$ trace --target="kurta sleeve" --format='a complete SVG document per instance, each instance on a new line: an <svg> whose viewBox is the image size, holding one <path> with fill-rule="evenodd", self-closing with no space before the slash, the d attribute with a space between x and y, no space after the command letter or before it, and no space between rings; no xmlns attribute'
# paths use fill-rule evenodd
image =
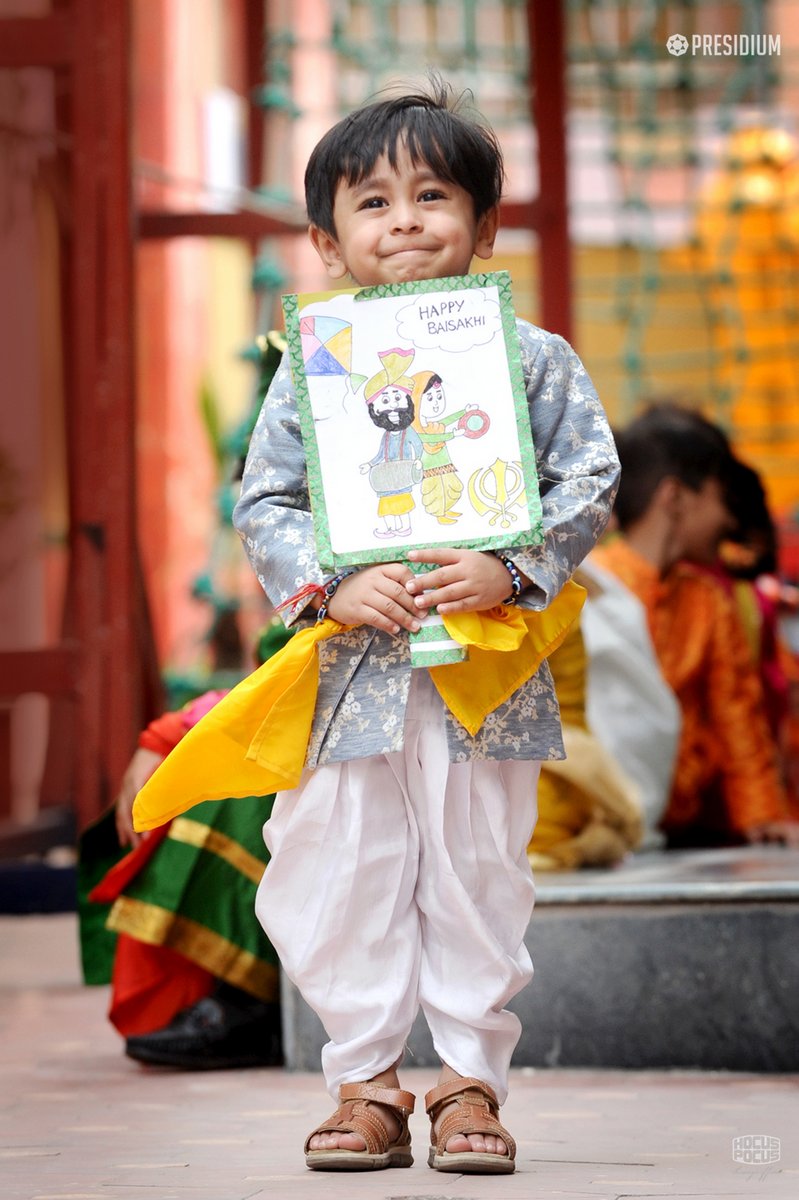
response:
<svg viewBox="0 0 799 1200"><path fill-rule="evenodd" d="M233 513L233 522L259 581L269 599L276 607L300 591L305 585L322 583L325 577L317 557L310 504L305 453L287 353L272 381L254 429L244 471L240 496ZM281 612L286 625L294 624L307 605L307 596Z"/></svg>
<svg viewBox="0 0 799 1200"><path fill-rule="evenodd" d="M539 546L520 546L506 552L532 581L522 594L522 604L535 609L545 609L596 543L608 523L619 479L620 467L608 421L593 385L579 357L564 339L519 321L518 326L542 505L544 541Z"/></svg>

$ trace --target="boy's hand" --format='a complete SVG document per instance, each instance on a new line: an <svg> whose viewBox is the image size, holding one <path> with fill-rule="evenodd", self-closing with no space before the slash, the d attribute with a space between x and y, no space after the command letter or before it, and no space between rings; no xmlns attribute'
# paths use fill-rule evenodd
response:
<svg viewBox="0 0 799 1200"><path fill-rule="evenodd" d="M501 603L510 596L512 589L511 577L503 563L492 553L462 549L439 548L422 551L411 551L408 556L411 561L436 564L437 569L419 576L413 576L405 585L414 598L419 610L423 611L433 607L441 614L487 610ZM526 585L530 581L522 574L522 584Z"/></svg>
<svg viewBox="0 0 799 1200"><path fill-rule="evenodd" d="M403 628L409 631L418 631L420 624L414 602L405 585L414 577L407 565L399 563L386 563L360 570L345 578L339 585L328 606L328 616L345 625L366 624L383 631L395 634Z"/></svg>

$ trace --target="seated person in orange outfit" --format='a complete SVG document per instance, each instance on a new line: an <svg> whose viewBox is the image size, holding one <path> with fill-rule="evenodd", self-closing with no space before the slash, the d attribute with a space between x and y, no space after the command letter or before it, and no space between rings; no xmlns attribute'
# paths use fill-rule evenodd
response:
<svg viewBox="0 0 799 1200"><path fill-rule="evenodd" d="M670 799L661 824L671 846L775 841L799 845L799 823L790 820L786 795L779 772L776 745L765 716L763 689L733 600L707 571L691 565L691 560L705 563L734 524L728 494L734 459L723 432L697 414L669 405L656 405L646 411L617 436L623 476L615 508L619 536L596 550L592 558L620 579L645 605L655 651L665 678L679 699L683 723Z"/></svg>

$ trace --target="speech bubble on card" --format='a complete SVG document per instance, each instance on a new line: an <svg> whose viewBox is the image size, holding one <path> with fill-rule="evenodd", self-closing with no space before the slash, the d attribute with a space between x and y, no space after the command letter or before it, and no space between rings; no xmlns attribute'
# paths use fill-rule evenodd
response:
<svg viewBox="0 0 799 1200"><path fill-rule="evenodd" d="M417 296L397 313L397 331L400 339L422 350L438 350L459 353L490 342L501 330L500 304L478 288L460 291L445 293L430 292Z"/></svg>

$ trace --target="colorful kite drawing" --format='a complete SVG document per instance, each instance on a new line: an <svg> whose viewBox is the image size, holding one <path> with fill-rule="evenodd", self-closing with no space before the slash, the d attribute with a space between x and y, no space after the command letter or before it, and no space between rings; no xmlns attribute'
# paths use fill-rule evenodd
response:
<svg viewBox="0 0 799 1200"><path fill-rule="evenodd" d="M334 317L322 316L308 316L300 319L300 330L303 359L307 376L328 376L347 375L351 374L352 358L352 323Z"/></svg>
<svg viewBox="0 0 799 1200"><path fill-rule="evenodd" d="M313 413L315 421L324 421L337 414L347 414L355 393L366 377L352 372L352 323L336 317L321 315L302 316L299 322L302 353L306 377L313 381Z"/></svg>

